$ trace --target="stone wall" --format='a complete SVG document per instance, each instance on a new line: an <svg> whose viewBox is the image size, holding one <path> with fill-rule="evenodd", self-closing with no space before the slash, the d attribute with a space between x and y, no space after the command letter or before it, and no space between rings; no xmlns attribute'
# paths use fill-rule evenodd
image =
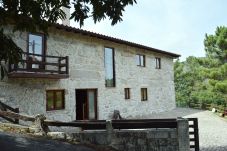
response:
<svg viewBox="0 0 227 151"><path fill-rule="evenodd" d="M173 58L169 56L149 51L107 41L102 40L92 37L85 36L78 34L55 29L51 29L47 38L47 55L64 56L69 56L69 78L67 79L56 80L42 79L6 79L0 82L0 99L12 106L19 107L21 112L31 115L40 114L44 114L50 119L66 121L76 120L76 106L75 89L83 89L94 88L98 90L98 119L109 119L113 113L114 110L119 110L124 118L142 118L148 116L154 112L158 113L159 112L171 110L175 107L175 95L173 73ZM115 48L115 54L116 82L116 87L110 88L105 87L104 53L104 46ZM65 110L46 111L46 89L65 89ZM24 50L26 51L27 33L23 33L15 32L13 38L18 45ZM146 67L139 67L136 65L135 56L137 53L146 55ZM140 90L142 88L148 88L148 101L141 101ZM125 100L124 98L124 88L131 88L131 100ZM162 61L162 69L155 69L155 57L160 57Z"/></svg>
<svg viewBox="0 0 227 151"><path fill-rule="evenodd" d="M107 138L108 134L104 131L94 132L95 131L85 132L75 133L73 134L73 138L74 138L82 143L90 143L100 145L107 145L112 147L120 151L179 151L178 147L177 134L176 129L168 129L164 130L160 129L154 129L152 130L136 130L138 131L132 130L115 130L114 133L114 138L113 136L109 143L109 141Z"/></svg>
<svg viewBox="0 0 227 151"><path fill-rule="evenodd" d="M178 119L178 125L176 129L158 129L136 130L112 130L109 128L107 128L107 131L85 131L81 132L73 133L72 137L82 143L89 143L99 145L105 145L110 146L120 151L189 151L189 140L188 125L188 121L185 119Z"/></svg>

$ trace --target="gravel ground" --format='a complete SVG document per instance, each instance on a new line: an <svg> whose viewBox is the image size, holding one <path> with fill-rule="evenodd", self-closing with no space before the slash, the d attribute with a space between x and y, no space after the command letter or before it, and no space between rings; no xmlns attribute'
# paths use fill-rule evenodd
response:
<svg viewBox="0 0 227 151"><path fill-rule="evenodd" d="M186 117L194 117L198 118L199 126L200 151L227 151L227 121L211 112L212 111L205 111L193 109L185 108L176 108L175 110L168 112L164 112L160 114L154 114L151 116L145 118L167 118Z"/></svg>
<svg viewBox="0 0 227 151"><path fill-rule="evenodd" d="M200 150L203 151L227 151L227 121L220 117L219 117L210 111L202 111L204 112L200 112L186 116L187 117L197 117L198 119L199 124L200 146Z"/></svg>

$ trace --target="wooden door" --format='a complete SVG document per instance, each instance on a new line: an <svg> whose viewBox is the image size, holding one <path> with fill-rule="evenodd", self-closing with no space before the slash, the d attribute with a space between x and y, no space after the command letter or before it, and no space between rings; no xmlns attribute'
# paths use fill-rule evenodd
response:
<svg viewBox="0 0 227 151"><path fill-rule="evenodd" d="M76 90L76 119L79 120L96 120L97 118L97 90L95 89L79 89L81 90Z"/></svg>

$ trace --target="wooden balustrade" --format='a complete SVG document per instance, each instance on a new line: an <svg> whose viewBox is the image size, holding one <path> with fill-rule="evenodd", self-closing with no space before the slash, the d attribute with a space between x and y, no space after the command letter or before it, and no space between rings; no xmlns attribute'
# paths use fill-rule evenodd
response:
<svg viewBox="0 0 227 151"><path fill-rule="evenodd" d="M18 64L13 64L9 63L9 78L50 78L55 79L68 78L69 76L69 65L68 56L64 57L54 56L47 55L43 55L28 53L22 53L22 58L19 62Z"/></svg>

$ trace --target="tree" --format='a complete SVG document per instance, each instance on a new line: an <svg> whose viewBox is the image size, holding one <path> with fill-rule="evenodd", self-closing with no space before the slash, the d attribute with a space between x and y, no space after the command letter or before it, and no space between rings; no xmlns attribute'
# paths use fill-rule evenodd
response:
<svg viewBox="0 0 227 151"><path fill-rule="evenodd" d="M227 27L217 27L216 31L214 35L206 35L204 41L205 51L207 56L203 58L189 57L183 62L178 62L180 61L175 62L175 77L176 97L178 105L182 105L186 106L189 102L200 103L200 104L209 103L226 106L227 104Z"/></svg>
<svg viewBox="0 0 227 151"><path fill-rule="evenodd" d="M111 21L111 25L114 25L122 20L123 13L126 6L135 4L137 0L71 0L73 1L67 0L0 0L0 36L1 40L0 51L0 63L2 77L4 76L5 70L3 67L3 63L7 61L16 62L21 59L21 50L13 41L11 37L5 34L3 27L7 26L9 25L13 27L13 32L18 31L31 31L29 32L41 31L48 34L48 27L57 22L58 19L65 19L66 15L62 9L62 7L71 8L69 7L73 6L74 10L70 17L72 19L80 24L80 26L83 26L84 20L90 17L93 19L94 23L101 21L102 19L109 18Z"/></svg>
<svg viewBox="0 0 227 151"><path fill-rule="evenodd" d="M222 27L217 27L214 35L207 35L206 33L204 43L206 54L208 57L218 59L223 63L227 63L227 27L221 26Z"/></svg>

